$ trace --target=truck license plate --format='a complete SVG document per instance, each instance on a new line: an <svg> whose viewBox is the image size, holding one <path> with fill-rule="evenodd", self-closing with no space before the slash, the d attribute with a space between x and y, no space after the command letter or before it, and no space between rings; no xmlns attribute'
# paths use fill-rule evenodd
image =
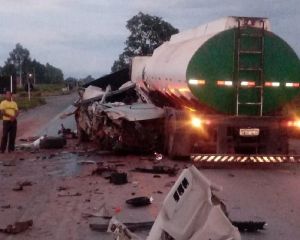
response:
<svg viewBox="0 0 300 240"><path fill-rule="evenodd" d="M246 129L239 129L239 135L242 136L247 136L245 137L250 136L248 137L255 136L259 136L260 130L261 129L255 128L248 128Z"/></svg>

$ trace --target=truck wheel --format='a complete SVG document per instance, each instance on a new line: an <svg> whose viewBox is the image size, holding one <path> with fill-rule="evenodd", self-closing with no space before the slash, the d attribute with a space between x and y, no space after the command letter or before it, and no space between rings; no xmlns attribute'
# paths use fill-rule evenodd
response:
<svg viewBox="0 0 300 240"><path fill-rule="evenodd" d="M175 111L174 110L171 114L166 117L165 130L165 151L168 156L173 159L178 158L188 157L190 155L192 147L191 135L189 129L188 129L182 124L184 121L177 119Z"/></svg>
<svg viewBox="0 0 300 240"><path fill-rule="evenodd" d="M80 127L78 125L77 129L78 135L78 141L81 142L88 142L89 140L88 134Z"/></svg>

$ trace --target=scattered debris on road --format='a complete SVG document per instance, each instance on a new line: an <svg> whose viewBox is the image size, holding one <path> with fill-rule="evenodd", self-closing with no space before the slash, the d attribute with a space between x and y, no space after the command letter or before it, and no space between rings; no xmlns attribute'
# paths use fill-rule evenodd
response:
<svg viewBox="0 0 300 240"><path fill-rule="evenodd" d="M260 230L264 230L266 225L267 225L266 222L260 221L262 222L246 221L248 222L232 221L232 224L239 229L240 232L256 232Z"/></svg>
<svg viewBox="0 0 300 240"><path fill-rule="evenodd" d="M107 231L107 232L111 232L113 235L115 240L142 240L138 236L134 234L123 224L114 217L110 220L109 225Z"/></svg>
<svg viewBox="0 0 300 240"><path fill-rule="evenodd" d="M9 204L5 205L2 205L1 208L3 209L7 209L11 208L11 205Z"/></svg>
<svg viewBox="0 0 300 240"><path fill-rule="evenodd" d="M38 146L42 149L58 149L63 148L66 144L66 139L62 137L58 137L48 136L44 138L40 141L40 146Z"/></svg>
<svg viewBox="0 0 300 240"><path fill-rule="evenodd" d="M31 137L23 138L19 139L19 141L24 142L33 142L40 138L41 137L35 136L29 136Z"/></svg>
<svg viewBox="0 0 300 240"><path fill-rule="evenodd" d="M82 194L78 192L74 193L69 193L69 192L65 194L61 193L58 194L58 197L69 197L78 196L82 196Z"/></svg>
<svg viewBox="0 0 300 240"><path fill-rule="evenodd" d="M132 206L136 207L140 207L149 205L153 202L153 198L151 196L150 198L148 197L142 196L144 197L137 197L126 200L126 203Z"/></svg>
<svg viewBox="0 0 300 240"><path fill-rule="evenodd" d="M26 181L18 182L17 184L23 187L28 186L32 186L32 182L27 180L24 180Z"/></svg>
<svg viewBox="0 0 300 240"><path fill-rule="evenodd" d="M116 185L122 185L128 183L127 177L127 173L119 172L113 172L110 177L110 183L112 183Z"/></svg>
<svg viewBox="0 0 300 240"><path fill-rule="evenodd" d="M83 165L90 165L97 164L96 161L88 160L82 160L84 161L79 161L76 163Z"/></svg>
<svg viewBox="0 0 300 240"><path fill-rule="evenodd" d="M65 191L69 189L69 187L62 186L58 186L60 187L57 187L57 191Z"/></svg>
<svg viewBox="0 0 300 240"><path fill-rule="evenodd" d="M11 190L16 191L23 191L23 187L18 185L18 186L15 187Z"/></svg>
<svg viewBox="0 0 300 240"><path fill-rule="evenodd" d="M28 186L32 186L32 182L28 181L24 181L22 182L17 182L16 186L13 188L13 191L23 191L23 187Z"/></svg>
<svg viewBox="0 0 300 240"><path fill-rule="evenodd" d="M154 223L153 221L148 221L150 222L132 222L124 223L122 224L131 231L133 232L138 231L150 230ZM109 228L109 224L101 224L93 223L89 225L92 230L100 232L107 232L108 228Z"/></svg>
<svg viewBox="0 0 300 240"><path fill-rule="evenodd" d="M110 179L112 173L116 173L117 171L116 167L111 165L103 166L100 164L99 165L98 163L97 168L92 171L92 175L98 175L106 179Z"/></svg>
<svg viewBox="0 0 300 240"><path fill-rule="evenodd" d="M98 217L106 219L108 219L112 218L112 213L107 209L109 208L107 208L105 203L103 203L100 207L98 211L91 213L82 213L82 217L85 218ZM107 227L106 228L107 230Z"/></svg>
<svg viewBox="0 0 300 240"><path fill-rule="evenodd" d="M138 167L133 170L133 171L138 172L154 174L168 174L170 176L175 176L177 174L178 170L178 169L174 167L164 166L154 166L151 168L146 168Z"/></svg>
<svg viewBox="0 0 300 240"><path fill-rule="evenodd" d="M33 220L27 220L29 221L15 222L14 224L10 224L5 228L4 229L0 229L0 233L1 232L8 234L17 234L25 231L31 227L33 226Z"/></svg>
<svg viewBox="0 0 300 240"><path fill-rule="evenodd" d="M154 151L155 161L161 161L163 159L163 155L159 153L155 152Z"/></svg>
<svg viewBox="0 0 300 240"><path fill-rule="evenodd" d="M13 161L4 161L3 160L2 165L6 167L16 166L15 162Z"/></svg>
<svg viewBox="0 0 300 240"><path fill-rule="evenodd" d="M61 124L61 128L62 129L58 130L58 135L61 135L63 138L68 139L76 139L77 137L77 135L75 131L73 131L69 128L65 128L63 124Z"/></svg>
<svg viewBox="0 0 300 240"><path fill-rule="evenodd" d="M34 142L20 144L16 146L17 149L26 150L36 150L40 148L40 143L46 136L47 135L43 136L42 136L33 141Z"/></svg>

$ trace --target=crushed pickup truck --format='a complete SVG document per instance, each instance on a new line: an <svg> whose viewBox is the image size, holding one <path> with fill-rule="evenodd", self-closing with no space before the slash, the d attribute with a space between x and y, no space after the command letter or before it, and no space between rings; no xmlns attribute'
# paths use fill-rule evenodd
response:
<svg viewBox="0 0 300 240"><path fill-rule="evenodd" d="M164 110L154 105L137 89L135 84L131 82L127 82L113 92L109 84L105 90L95 86L88 86L80 95L80 99L74 104L77 108L75 115L79 136L82 139L88 139L96 142L100 148L108 150L119 150L140 151L144 152L158 150L162 139L162 128L163 124Z"/></svg>

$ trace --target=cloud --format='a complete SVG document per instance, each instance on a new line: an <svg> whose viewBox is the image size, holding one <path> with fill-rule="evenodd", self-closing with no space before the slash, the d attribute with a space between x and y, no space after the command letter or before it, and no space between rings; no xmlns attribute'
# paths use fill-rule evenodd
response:
<svg viewBox="0 0 300 240"><path fill-rule="evenodd" d="M112 0L108 1L100 0L17 0L0 0L0 27L1 31L0 46L0 65L2 65L17 42L30 50L32 57L43 63L48 62L62 69L67 76L83 77L90 74L96 77L108 72L113 62L123 50L125 41L129 33L126 29L126 21L140 11L154 15L159 16L181 30L185 30L228 15L265 16L271 19L273 30L295 48L299 56L300 48L298 39L300 28L297 24L300 20L298 13L300 3L296 0L246 0L147 0Z"/></svg>

